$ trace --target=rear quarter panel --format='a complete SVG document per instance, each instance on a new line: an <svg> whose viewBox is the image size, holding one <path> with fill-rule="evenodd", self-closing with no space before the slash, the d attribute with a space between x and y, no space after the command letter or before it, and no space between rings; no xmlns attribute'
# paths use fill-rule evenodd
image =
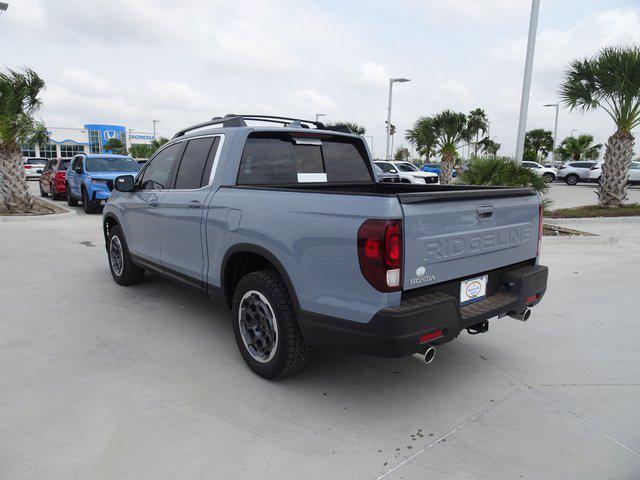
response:
<svg viewBox="0 0 640 480"><path fill-rule="evenodd" d="M278 259L288 274L302 310L359 322L368 322L377 311L399 301L399 291L391 294L377 291L363 277L360 270L357 251L357 230L367 218L401 218L401 208L396 198L364 195L350 195L222 187L213 196L205 223L209 264L207 282L217 286L221 285L222 260L229 249L238 244L252 244L266 249Z"/></svg>

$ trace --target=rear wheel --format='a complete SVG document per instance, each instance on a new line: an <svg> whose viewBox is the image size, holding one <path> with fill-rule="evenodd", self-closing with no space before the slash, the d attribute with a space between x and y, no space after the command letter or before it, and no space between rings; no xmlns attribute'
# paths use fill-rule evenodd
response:
<svg viewBox="0 0 640 480"><path fill-rule="evenodd" d="M107 250L108 254L110 271L115 281L120 285L127 286L136 284L140 282L144 276L145 270L137 266L132 263L126 242L120 226L116 225L109 229L109 235L107 241Z"/></svg>
<svg viewBox="0 0 640 480"><path fill-rule="evenodd" d="M543 178L546 183L550 183L554 181L555 177L552 173L545 173L544 175L543 173Z"/></svg>
<svg viewBox="0 0 640 480"><path fill-rule="evenodd" d="M84 212L88 214L92 214L96 212L97 208L96 204L89 198L87 190L84 187L82 190L82 200Z"/></svg>
<svg viewBox="0 0 640 480"><path fill-rule="evenodd" d="M298 326L290 296L286 286L278 273L271 269L249 273L240 280L234 292L232 307L233 328L238 347L247 365L259 376L269 379L285 377L305 367L309 362L312 351L311 347L304 342Z"/></svg>
<svg viewBox="0 0 640 480"><path fill-rule="evenodd" d="M565 176L565 181L567 185L574 186L578 183L579 179L578 175L572 174Z"/></svg>
<svg viewBox="0 0 640 480"><path fill-rule="evenodd" d="M78 205L78 200L74 198L73 198L69 184L66 185L67 204L70 206L74 207Z"/></svg>

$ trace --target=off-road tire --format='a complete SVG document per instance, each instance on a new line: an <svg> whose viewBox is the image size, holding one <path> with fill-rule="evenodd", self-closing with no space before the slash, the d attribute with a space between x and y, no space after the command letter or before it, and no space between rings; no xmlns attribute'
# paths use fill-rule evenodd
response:
<svg viewBox="0 0 640 480"><path fill-rule="evenodd" d="M579 181L579 176L574 174L570 174L565 177L565 183L570 186L576 186Z"/></svg>
<svg viewBox="0 0 640 480"><path fill-rule="evenodd" d="M78 205L78 200L73 197L71 193L71 190L69 184L66 184L67 198L67 202L68 206L74 207Z"/></svg>
<svg viewBox="0 0 640 480"><path fill-rule="evenodd" d="M97 211L97 207L95 203L90 199L89 198L87 190L83 188L81 191L82 193L82 197L83 209L86 214L92 214L96 212Z"/></svg>
<svg viewBox="0 0 640 480"><path fill-rule="evenodd" d="M109 266L112 276L117 284L124 286L130 286L138 283L144 278L145 270L132 263L127 244L120 226L116 225L109 228L109 235L107 241L107 253ZM113 237L117 237L120 243L122 250L123 264L122 271L119 275L114 269L112 263L110 250Z"/></svg>
<svg viewBox="0 0 640 480"><path fill-rule="evenodd" d="M234 291L232 306L232 321L235 338L242 357L250 368L261 377L268 379L282 378L302 369L309 363L313 348L304 342L296 319L295 313L289 292L280 275L273 269L250 272L240 280ZM275 353L272 359L265 363L260 362L253 358L244 343L240 332L239 311L241 300L246 293L253 290L260 293L266 298L277 320L277 330L278 340Z"/></svg>

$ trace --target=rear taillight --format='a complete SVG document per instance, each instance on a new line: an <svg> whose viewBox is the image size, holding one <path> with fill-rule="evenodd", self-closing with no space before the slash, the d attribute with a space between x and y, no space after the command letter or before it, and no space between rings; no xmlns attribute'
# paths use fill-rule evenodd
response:
<svg viewBox="0 0 640 480"><path fill-rule="evenodd" d="M538 237L537 252L536 256L539 256L541 248L542 239L543 231L543 207L541 203L539 206L539 222Z"/></svg>
<svg viewBox="0 0 640 480"><path fill-rule="evenodd" d="M388 292L400 290L401 286L402 242L402 220L385 220L371 219L364 222L359 228L357 238L358 257L362 274L373 287L382 292Z"/></svg>
<svg viewBox="0 0 640 480"><path fill-rule="evenodd" d="M24 168L26 169L30 169L33 167L30 165L24 165Z"/></svg>

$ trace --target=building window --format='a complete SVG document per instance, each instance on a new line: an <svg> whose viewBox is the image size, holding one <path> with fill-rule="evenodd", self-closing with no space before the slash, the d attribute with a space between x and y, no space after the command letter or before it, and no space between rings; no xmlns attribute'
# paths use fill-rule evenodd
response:
<svg viewBox="0 0 640 480"><path fill-rule="evenodd" d="M100 131L96 130L90 130L89 132L90 152L99 154L102 153L102 145L101 140Z"/></svg>
<svg viewBox="0 0 640 480"><path fill-rule="evenodd" d="M61 152L61 158L69 158L73 157L78 154L84 153L84 147L81 145L67 144L63 144L60 146Z"/></svg>
<svg viewBox="0 0 640 480"><path fill-rule="evenodd" d="M40 156L46 158L55 158L57 157L57 153L56 144L51 143L47 143L42 147L40 149Z"/></svg>
<svg viewBox="0 0 640 480"><path fill-rule="evenodd" d="M23 158L24 157L37 157L36 153L35 146L33 146L21 145L21 150Z"/></svg>

